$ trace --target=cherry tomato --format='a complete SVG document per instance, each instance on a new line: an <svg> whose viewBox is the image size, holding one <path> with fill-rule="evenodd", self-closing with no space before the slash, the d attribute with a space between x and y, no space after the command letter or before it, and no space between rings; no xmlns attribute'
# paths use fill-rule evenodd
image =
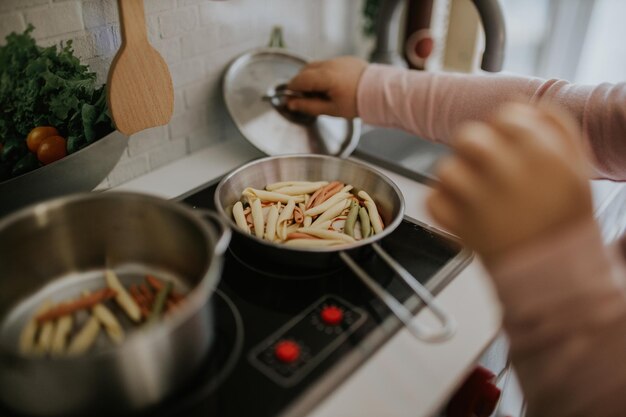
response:
<svg viewBox="0 0 626 417"><path fill-rule="evenodd" d="M31 130L26 139L29 150L33 153L37 153L39 147L44 139L51 136L58 136L59 134L56 128L49 126L41 126L35 128Z"/></svg>
<svg viewBox="0 0 626 417"><path fill-rule="evenodd" d="M67 155L66 146L66 140L59 136L51 136L44 139L38 149L37 154L37 159L45 165L49 164L62 158Z"/></svg>

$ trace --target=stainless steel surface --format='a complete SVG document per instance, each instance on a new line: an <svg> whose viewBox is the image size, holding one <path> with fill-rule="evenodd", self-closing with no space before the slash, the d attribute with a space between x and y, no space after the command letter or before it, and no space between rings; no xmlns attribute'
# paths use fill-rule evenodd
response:
<svg viewBox="0 0 626 417"><path fill-rule="evenodd" d="M405 281L424 304L430 309L441 324L441 329L434 329L412 321L414 314L387 291L372 277L349 255L345 251L338 254L345 263L361 280L389 309L417 339L427 342L441 342L450 338L456 330L456 322L448 313L443 310L435 300L433 295L423 286L407 271L380 247L379 243L373 243L372 246L376 252L394 272Z"/></svg>
<svg viewBox="0 0 626 417"><path fill-rule="evenodd" d="M407 66L400 53L402 49L398 44L402 27L402 10L408 0L381 0L381 6L376 25L376 44L371 56L371 61L400 66ZM485 46L481 66L485 71L496 72L502 70L506 38L504 17L498 0L472 0L480 16L485 34Z"/></svg>
<svg viewBox="0 0 626 417"><path fill-rule="evenodd" d="M432 342L445 340L454 333L454 321L436 302L428 290L419 284L415 285L417 281L378 246L377 242L395 230L402 220L404 213L404 202L401 192L391 180L373 168L361 163L329 156L311 155L294 155L264 158L244 165L222 179L215 192L215 203L217 210L230 225L235 232L235 239L247 246L247 250L252 251L259 256L275 259L280 264L302 266L309 268L324 268L343 261L389 308L411 331L414 336L421 340ZM235 223L230 212L233 204L240 199L242 191L248 187L263 189L269 183L296 180L316 181L329 180L338 180L354 186L354 192L364 190L376 201L381 218L386 226L382 233L340 248L293 248L261 239L242 231ZM441 330L432 330L411 322L412 313L399 302L372 278L353 260L371 247L378 253L389 266L405 280L414 281L410 286L418 297L430 308L443 325Z"/></svg>
<svg viewBox="0 0 626 417"><path fill-rule="evenodd" d="M195 213L181 204L143 195L127 193L103 193L64 197L24 209L0 221L0 268L3 274L0 286L0 400L18 411L35 415L113 415L151 405L159 401L188 377L208 352L214 338L213 327L212 295L219 281L223 254L230 238L230 230L217 216L211 215L212 226L202 219L206 213ZM78 358L34 358L17 354L17 335L40 301L46 297L55 301L78 295L83 288L103 287L102 272L107 266L119 272L121 280L137 279L147 272L155 272L177 280L190 290L180 308L157 324L133 330L119 347L107 347Z"/></svg>
<svg viewBox="0 0 626 417"><path fill-rule="evenodd" d="M414 324L412 325L407 325L411 331L413 331L416 337L422 340L430 342L440 342L448 339L455 333L456 327L456 321L444 310L439 305L431 293L401 265L385 251L382 248L379 244L375 243L373 247L375 251L400 278L409 286L423 303L429 308L441 325L441 329L433 329L428 326Z"/></svg>
<svg viewBox="0 0 626 417"><path fill-rule="evenodd" d="M268 93L262 97L265 100L273 100L277 98L286 97L303 98L307 96L304 93L287 89L287 88L280 89L276 88L274 89L270 89Z"/></svg>
<svg viewBox="0 0 626 417"><path fill-rule="evenodd" d="M119 132L115 131L85 148L54 163L42 167L20 176L0 183L0 217L27 205L51 198L73 193L91 191L107 176L119 160L127 145L129 138Z"/></svg>
<svg viewBox="0 0 626 417"><path fill-rule="evenodd" d="M327 116L314 117L292 112L287 109L283 100L276 101L263 99L264 96L273 96L278 87L287 83L308 62L305 58L291 53L281 48L261 48L244 54L236 59L228 68L223 81L223 93L227 107L236 125L244 137L260 150L269 155L316 153L327 154L345 157L351 154L358 142L360 135L360 121Z"/></svg>
<svg viewBox="0 0 626 417"><path fill-rule="evenodd" d="M445 145L425 140L414 135L400 130L383 128L372 128L362 135L360 143L355 152L355 156L415 180L422 183L426 183L435 179L435 168L440 158L450 154L449 148Z"/></svg>

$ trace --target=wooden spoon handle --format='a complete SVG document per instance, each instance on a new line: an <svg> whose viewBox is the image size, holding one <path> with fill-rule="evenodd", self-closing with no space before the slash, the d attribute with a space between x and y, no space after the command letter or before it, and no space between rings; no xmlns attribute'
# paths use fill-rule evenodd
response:
<svg viewBox="0 0 626 417"><path fill-rule="evenodd" d="M120 16L121 26L122 42L129 45L132 44L147 43L147 33L144 6L143 0L118 0L118 8Z"/></svg>

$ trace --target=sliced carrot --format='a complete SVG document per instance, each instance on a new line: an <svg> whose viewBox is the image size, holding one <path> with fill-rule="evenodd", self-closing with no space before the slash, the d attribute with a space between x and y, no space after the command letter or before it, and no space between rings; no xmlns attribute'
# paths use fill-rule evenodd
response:
<svg viewBox="0 0 626 417"><path fill-rule="evenodd" d="M141 294L137 286L133 284L130 288L130 292L131 296L138 305L140 310L143 317L146 318L149 316L150 312L146 304L146 300L144 296Z"/></svg>
<svg viewBox="0 0 626 417"><path fill-rule="evenodd" d="M164 284L158 279L151 275L147 275L146 280L151 287L157 292L161 290L163 288ZM173 289L170 293L169 298L173 299L173 300L177 303L183 300L184 296L174 290Z"/></svg>
<svg viewBox="0 0 626 417"><path fill-rule="evenodd" d="M326 187L327 186L324 186L315 191L308 201L306 205L305 204L305 209L307 210L311 207L313 203L316 199L323 191Z"/></svg>
<svg viewBox="0 0 626 417"><path fill-rule="evenodd" d="M146 305L147 300L139 290L138 286L134 284L135 285L131 285L129 289L130 293L137 302L141 305Z"/></svg>
<svg viewBox="0 0 626 417"><path fill-rule="evenodd" d="M101 302L116 296L117 292L109 288L105 288L71 302L60 304L53 308L37 316L36 319L39 323L59 318L59 317L71 314L77 311L90 308Z"/></svg>
<svg viewBox="0 0 626 417"><path fill-rule="evenodd" d="M164 284L159 280L153 276L148 274L145 278L147 282L155 291L159 291L163 286Z"/></svg>
<svg viewBox="0 0 626 417"><path fill-rule="evenodd" d="M145 298L149 305L151 305L154 299L154 294L153 294L145 283L141 283L138 287L140 291Z"/></svg>
<svg viewBox="0 0 626 417"><path fill-rule="evenodd" d="M330 190L336 188L334 187L340 186L339 189L343 188L343 186L339 181L334 181L321 188L315 193L313 195L309 201L308 207L305 207L306 209L314 207L319 204L321 204L321 200Z"/></svg>
<svg viewBox="0 0 626 417"><path fill-rule="evenodd" d="M297 224L302 224L304 221L304 213L303 213L301 208L297 206L296 206L293 213L295 222Z"/></svg>
<svg viewBox="0 0 626 417"><path fill-rule="evenodd" d="M329 189L320 196L319 195L315 203L314 207L320 204L321 204L336 194L340 192L341 188L342 190L344 186L345 185L340 183Z"/></svg>

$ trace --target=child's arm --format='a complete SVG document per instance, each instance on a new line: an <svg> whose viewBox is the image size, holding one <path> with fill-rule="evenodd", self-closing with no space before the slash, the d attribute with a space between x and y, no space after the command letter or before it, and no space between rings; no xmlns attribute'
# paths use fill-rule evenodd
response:
<svg viewBox="0 0 626 417"><path fill-rule="evenodd" d="M421 137L449 144L452 132L462 123L470 120L485 121L506 102L513 100L535 103L548 101L565 109L575 117L591 157L595 170L592 177L619 180L626 180L626 84L591 86L579 86L556 80L545 81L540 79L506 75L469 75L422 72L380 65L367 65L364 61L354 58L344 57L309 65L289 84L292 89L327 93L329 100L294 100L291 108L315 114L328 114L346 117L360 116L366 123L399 128L410 131Z"/></svg>
<svg viewBox="0 0 626 417"><path fill-rule="evenodd" d="M504 307L504 325L511 342L511 357L529 405L528 416L574 416L623 417L626 409L626 364L623 357L626 350L626 302L623 285L626 278L626 269L615 248L604 248L597 225L589 219L560 232L519 248L489 267L490 272Z"/></svg>
<svg viewBox="0 0 626 417"><path fill-rule="evenodd" d="M594 177L607 178L617 180L626 180L626 83L613 85L585 86L574 85L562 80L545 80L508 75L469 75L434 73L412 71L379 65L370 65L364 72L359 85L357 102L359 113L365 122L377 125L399 127L413 132L425 138L448 143L452 132L462 123L469 120L487 120L499 107L511 100L526 101L531 103L548 102L563 108L575 117L592 154L592 161L596 170Z"/></svg>
<svg viewBox="0 0 626 417"><path fill-rule="evenodd" d="M463 127L454 136L455 155L441 163L438 172L441 181L427 202L434 218L459 236L480 255L490 273L504 308L504 325L511 342L511 355L529 405L529 416L581 416L614 417L623 416L626 407L626 363L623 359L626 349L626 266L616 247L608 250L603 247L598 227L594 222L590 191L576 123L555 110L530 108L524 104L506 105L496 113L489 124L475 123Z"/></svg>

